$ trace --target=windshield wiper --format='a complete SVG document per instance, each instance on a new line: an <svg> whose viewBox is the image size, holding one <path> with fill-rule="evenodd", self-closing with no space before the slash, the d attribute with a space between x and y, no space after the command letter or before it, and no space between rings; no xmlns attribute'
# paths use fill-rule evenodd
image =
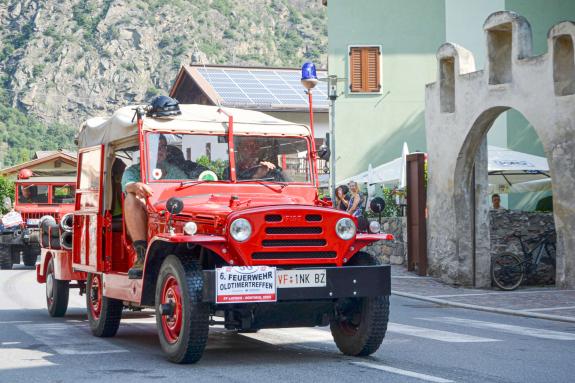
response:
<svg viewBox="0 0 575 383"><path fill-rule="evenodd" d="M238 183L257 183L266 186L275 191L278 191L270 186L269 183L276 185L278 185L282 188L279 191L283 190L284 188L288 186L288 183L283 182L274 180L269 178L262 178L260 179L256 179L238 180Z"/></svg>
<svg viewBox="0 0 575 383"><path fill-rule="evenodd" d="M192 180L188 181L182 181L179 186L176 190L180 190L185 188L197 185L203 183L209 182L209 180Z"/></svg>

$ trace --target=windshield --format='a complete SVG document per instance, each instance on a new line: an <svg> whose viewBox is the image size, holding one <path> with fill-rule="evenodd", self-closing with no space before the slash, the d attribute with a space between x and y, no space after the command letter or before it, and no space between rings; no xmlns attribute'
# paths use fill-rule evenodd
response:
<svg viewBox="0 0 575 383"><path fill-rule="evenodd" d="M75 203L75 185L56 185L52 187L52 203L71 204Z"/></svg>
<svg viewBox="0 0 575 383"><path fill-rule="evenodd" d="M151 182L165 180L190 181L230 181L230 173L227 136L219 135L169 134L149 133L148 138L148 178ZM236 177L239 182L252 180L303 183L311 182L312 178L308 153L308 144L306 138L296 137L279 137L235 136L234 141L236 169Z"/></svg>
<svg viewBox="0 0 575 383"><path fill-rule="evenodd" d="M21 204L32 203L36 204L45 203L49 203L48 198L49 185L24 184L20 184L18 188L18 202Z"/></svg>

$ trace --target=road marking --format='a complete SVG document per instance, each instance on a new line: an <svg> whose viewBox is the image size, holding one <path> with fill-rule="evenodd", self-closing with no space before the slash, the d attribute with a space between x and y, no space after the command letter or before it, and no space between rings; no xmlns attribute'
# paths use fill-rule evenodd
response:
<svg viewBox="0 0 575 383"><path fill-rule="evenodd" d="M511 291L507 292L503 291L495 292L470 293L451 294L441 295L432 295L427 297L436 298L443 298L458 297L477 296L500 295L509 295L526 294L547 293L566 292L575 291L575 290L551 290L553 291L545 290L530 290L526 291Z"/></svg>
<svg viewBox="0 0 575 383"><path fill-rule="evenodd" d="M14 345L22 343L20 342L1 342L0 345L5 346L10 345Z"/></svg>
<svg viewBox="0 0 575 383"><path fill-rule="evenodd" d="M545 339L560 340L567 340L571 341L575 340L575 334L571 333L540 329L506 324L497 323L466 319L451 317L439 317L435 318L418 318L416 319L438 322L448 324L460 325L482 329L493 329L512 334L528 336Z"/></svg>
<svg viewBox="0 0 575 383"><path fill-rule="evenodd" d="M392 373L415 378L426 381L438 383L452 383L454 381L434 376L401 369L393 367L365 362L349 362L352 364L357 366L375 369Z"/></svg>
<svg viewBox="0 0 575 383"><path fill-rule="evenodd" d="M32 321L0 321L0 324L19 324L28 323L32 323Z"/></svg>
<svg viewBox="0 0 575 383"><path fill-rule="evenodd" d="M388 332L397 333L405 335L435 340L444 342L457 343L489 342L496 342L501 340L496 339L486 338L468 335L445 331L412 326L394 323L388 323Z"/></svg>
<svg viewBox="0 0 575 383"><path fill-rule="evenodd" d="M51 354L37 350L33 350L22 348L2 348L2 357L0 360L0 370L19 369L23 371L27 368L40 367L52 366L56 364L44 359L53 355Z"/></svg>
<svg viewBox="0 0 575 383"><path fill-rule="evenodd" d="M85 355L115 353L128 352L128 350L117 346L101 338L94 337L86 331L84 326L80 326L67 324L54 323L50 324L40 324L18 325L18 328L46 345L59 354L64 355Z"/></svg>
<svg viewBox="0 0 575 383"><path fill-rule="evenodd" d="M521 311L530 312L551 311L560 310L564 310L575 309L575 306L562 306L558 307L549 307L545 308L525 309Z"/></svg>

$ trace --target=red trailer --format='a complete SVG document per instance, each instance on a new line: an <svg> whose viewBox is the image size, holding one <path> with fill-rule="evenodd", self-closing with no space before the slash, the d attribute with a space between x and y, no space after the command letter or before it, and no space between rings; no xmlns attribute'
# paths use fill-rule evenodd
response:
<svg viewBox="0 0 575 383"><path fill-rule="evenodd" d="M306 126L280 120L258 112L198 105L179 105L180 110L169 113L142 107L120 109L110 119L89 119L80 130L77 189L73 225L73 271L87 273L86 296L90 326L94 335L104 337L116 335L124 309L154 308L161 346L170 360L177 363L193 363L200 359L207 341L209 325L221 324L231 331L255 331L264 328L330 325L336 345L347 355L369 355L377 350L385 335L389 313L390 269L360 249L375 241L394 239L389 235L379 233L378 224L371 225L372 232L358 233L356 219L347 213L330 208L318 196L318 183L313 164L316 154L311 130ZM138 170L139 180L149 186L153 193L146 201L147 245L142 279L130 279L127 275L137 256L125 225L131 212L117 208L122 201L122 179ZM160 150L169 154L161 159Z"/></svg>

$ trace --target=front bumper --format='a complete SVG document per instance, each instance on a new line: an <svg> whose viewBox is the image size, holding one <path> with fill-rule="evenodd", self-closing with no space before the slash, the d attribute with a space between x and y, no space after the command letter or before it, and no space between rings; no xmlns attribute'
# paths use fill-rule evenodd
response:
<svg viewBox="0 0 575 383"><path fill-rule="evenodd" d="M6 245L39 245L39 230L35 228L31 228L21 229L19 228L8 231L6 230L0 234L0 243Z"/></svg>
<svg viewBox="0 0 575 383"><path fill-rule="evenodd" d="M389 296L391 293L391 269L389 265L383 265L379 266L354 266L332 267L308 268L297 268L301 270L326 269L326 287L321 287L277 288L277 301L307 301L357 297L366 297ZM215 270L203 270L204 278L203 301L213 303L216 301L215 285Z"/></svg>

